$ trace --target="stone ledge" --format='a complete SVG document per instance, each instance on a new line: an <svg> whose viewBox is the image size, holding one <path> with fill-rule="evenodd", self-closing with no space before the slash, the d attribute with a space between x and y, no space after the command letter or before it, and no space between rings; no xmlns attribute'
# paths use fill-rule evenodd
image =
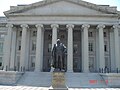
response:
<svg viewBox="0 0 120 90"><path fill-rule="evenodd" d="M100 74L100 75L104 80L107 86L110 87L120 87L120 74L118 73L107 73L105 74Z"/></svg>
<svg viewBox="0 0 120 90"><path fill-rule="evenodd" d="M20 78L23 74L23 72L19 72L11 71L2 71L1 69L0 74L0 84L5 84L9 85L16 84L16 83Z"/></svg>
<svg viewBox="0 0 120 90"><path fill-rule="evenodd" d="M114 77L114 76L119 77L120 77L120 73L107 73L103 74L103 73L99 75L105 76Z"/></svg>

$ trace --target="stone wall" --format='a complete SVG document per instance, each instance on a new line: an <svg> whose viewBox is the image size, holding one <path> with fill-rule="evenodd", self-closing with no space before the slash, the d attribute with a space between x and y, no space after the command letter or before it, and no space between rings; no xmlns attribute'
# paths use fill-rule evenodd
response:
<svg viewBox="0 0 120 90"><path fill-rule="evenodd" d="M7 85L15 84L20 78L23 74L22 72L8 71L0 71L0 84L9 84Z"/></svg>

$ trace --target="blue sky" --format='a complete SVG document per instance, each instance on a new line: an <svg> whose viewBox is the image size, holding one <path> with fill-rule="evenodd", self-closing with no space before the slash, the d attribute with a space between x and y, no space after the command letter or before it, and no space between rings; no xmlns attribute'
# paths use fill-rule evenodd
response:
<svg viewBox="0 0 120 90"><path fill-rule="evenodd" d="M42 0L0 0L0 16L4 16L3 12L9 10L10 6L16 6L18 4L29 4L34 3ZM120 12L120 0L83 0L89 2L96 4L103 5L117 6L117 8Z"/></svg>

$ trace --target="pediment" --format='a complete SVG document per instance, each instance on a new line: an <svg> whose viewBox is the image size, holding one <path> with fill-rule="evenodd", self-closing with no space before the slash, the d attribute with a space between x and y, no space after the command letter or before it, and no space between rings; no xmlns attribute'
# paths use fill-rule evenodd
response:
<svg viewBox="0 0 120 90"><path fill-rule="evenodd" d="M77 3L71 1L73 0L68 1L70 0L57 0L54 2L49 3L45 4L42 4L42 5L38 3L35 4L22 7L20 9L16 10L15 10L4 12L12 15L97 15L108 14L108 12L105 12L105 11L101 9L102 10L100 10L95 9L99 7L95 7L97 6L93 4L92 6L91 4L91 8L89 4L88 5L88 6L84 3L83 2L79 3L81 2ZM38 6L35 6L36 5Z"/></svg>
<svg viewBox="0 0 120 90"><path fill-rule="evenodd" d="M88 14L86 15L91 14L89 15L98 14L102 14L102 12L101 12L87 8L86 7L71 3L64 1L60 1L62 2L58 2L44 6L45 7L40 7L26 11L21 14L25 14L30 15L30 14L35 15L85 15Z"/></svg>

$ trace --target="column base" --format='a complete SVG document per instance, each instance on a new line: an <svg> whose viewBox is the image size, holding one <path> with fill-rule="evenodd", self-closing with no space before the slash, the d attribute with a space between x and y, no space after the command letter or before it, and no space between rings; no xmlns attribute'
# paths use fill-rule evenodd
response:
<svg viewBox="0 0 120 90"><path fill-rule="evenodd" d="M9 71L11 69L4 67L6 68L3 68L4 71Z"/></svg>

